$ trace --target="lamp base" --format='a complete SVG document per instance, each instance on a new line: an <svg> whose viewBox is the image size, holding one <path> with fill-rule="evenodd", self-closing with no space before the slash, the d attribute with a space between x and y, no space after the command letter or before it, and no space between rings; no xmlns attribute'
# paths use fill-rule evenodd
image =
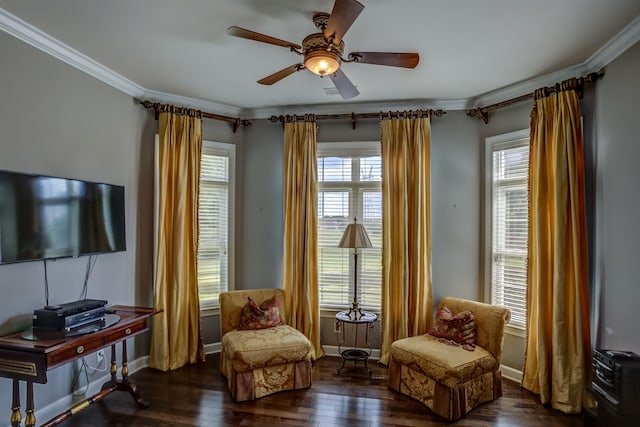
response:
<svg viewBox="0 0 640 427"><path fill-rule="evenodd" d="M360 318L361 316L362 318L363 314L359 305L357 301L352 302L352 306L349 310L347 314L350 318L352 313L353 313L355 318L356 314L357 313L358 313Z"/></svg>

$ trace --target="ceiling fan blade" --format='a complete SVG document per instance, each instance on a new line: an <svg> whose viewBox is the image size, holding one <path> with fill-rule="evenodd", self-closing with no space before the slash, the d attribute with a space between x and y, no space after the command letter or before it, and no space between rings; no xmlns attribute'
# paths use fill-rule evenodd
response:
<svg viewBox="0 0 640 427"><path fill-rule="evenodd" d="M336 88L341 95L343 99L350 99L355 97L360 94L357 89L349 79L344 73L340 67L335 74L330 76L330 77Z"/></svg>
<svg viewBox="0 0 640 427"><path fill-rule="evenodd" d="M365 7L356 0L336 0L326 28L324 31L324 35L327 40L331 40L333 37L333 43L337 44L341 41L345 34Z"/></svg>
<svg viewBox="0 0 640 427"><path fill-rule="evenodd" d="M265 85L272 85L278 82L284 78L304 68L304 64L294 64L268 76L256 82Z"/></svg>
<svg viewBox="0 0 640 427"><path fill-rule="evenodd" d="M378 52L353 52L349 54L349 59L354 60L357 62L362 63L409 68L415 68L419 61L419 55L416 53L400 53Z"/></svg>
<svg viewBox="0 0 640 427"><path fill-rule="evenodd" d="M276 38L242 28L236 26L232 26L227 29L227 34L233 36L252 40L284 47L286 47L300 50L301 46L297 44L284 40Z"/></svg>

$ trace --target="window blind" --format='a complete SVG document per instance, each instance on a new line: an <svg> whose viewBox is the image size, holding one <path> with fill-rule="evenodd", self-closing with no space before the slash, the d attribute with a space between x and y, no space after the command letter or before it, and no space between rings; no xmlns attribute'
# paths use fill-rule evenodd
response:
<svg viewBox="0 0 640 427"><path fill-rule="evenodd" d="M510 308L511 313L510 325L524 329L526 322L528 226L528 170L529 150L528 141L523 141L519 144L495 145L492 154L492 179L493 183L492 218L492 303Z"/></svg>
<svg viewBox="0 0 640 427"><path fill-rule="evenodd" d="M227 290L229 281L229 233L230 167L229 158L225 152L204 148L202 153L200 179L199 202L198 272L198 283L200 304L203 309L217 307L219 293Z"/></svg>

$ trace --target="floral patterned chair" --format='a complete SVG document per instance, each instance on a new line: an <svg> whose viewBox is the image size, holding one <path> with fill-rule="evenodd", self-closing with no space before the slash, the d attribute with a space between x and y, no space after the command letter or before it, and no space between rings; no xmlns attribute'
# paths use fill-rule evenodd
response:
<svg viewBox="0 0 640 427"><path fill-rule="evenodd" d="M401 339L392 343L388 368L389 374L388 386L392 389L420 401L435 413L451 421L457 420L482 403L494 400L502 395L502 387L500 365L504 328L510 317L509 309L483 303L450 297L445 297L440 301L433 330L429 334Z"/></svg>
<svg viewBox="0 0 640 427"><path fill-rule="evenodd" d="M307 337L294 328L286 324L287 319L284 301L284 291L280 289L261 289L223 292L220 296L222 345L220 371L227 379L228 387L235 402L256 399L283 390L301 389L310 387L312 370L311 357L311 344Z"/></svg>

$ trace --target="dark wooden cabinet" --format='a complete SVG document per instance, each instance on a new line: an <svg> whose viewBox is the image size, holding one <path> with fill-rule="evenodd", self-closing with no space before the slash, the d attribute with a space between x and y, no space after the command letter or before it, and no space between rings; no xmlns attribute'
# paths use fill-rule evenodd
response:
<svg viewBox="0 0 640 427"><path fill-rule="evenodd" d="M597 425L604 427L614 426L619 427L635 427L640 425L640 408L638 404L640 400L640 355L629 351L595 349L593 356L593 379L591 387L597 402Z"/></svg>

